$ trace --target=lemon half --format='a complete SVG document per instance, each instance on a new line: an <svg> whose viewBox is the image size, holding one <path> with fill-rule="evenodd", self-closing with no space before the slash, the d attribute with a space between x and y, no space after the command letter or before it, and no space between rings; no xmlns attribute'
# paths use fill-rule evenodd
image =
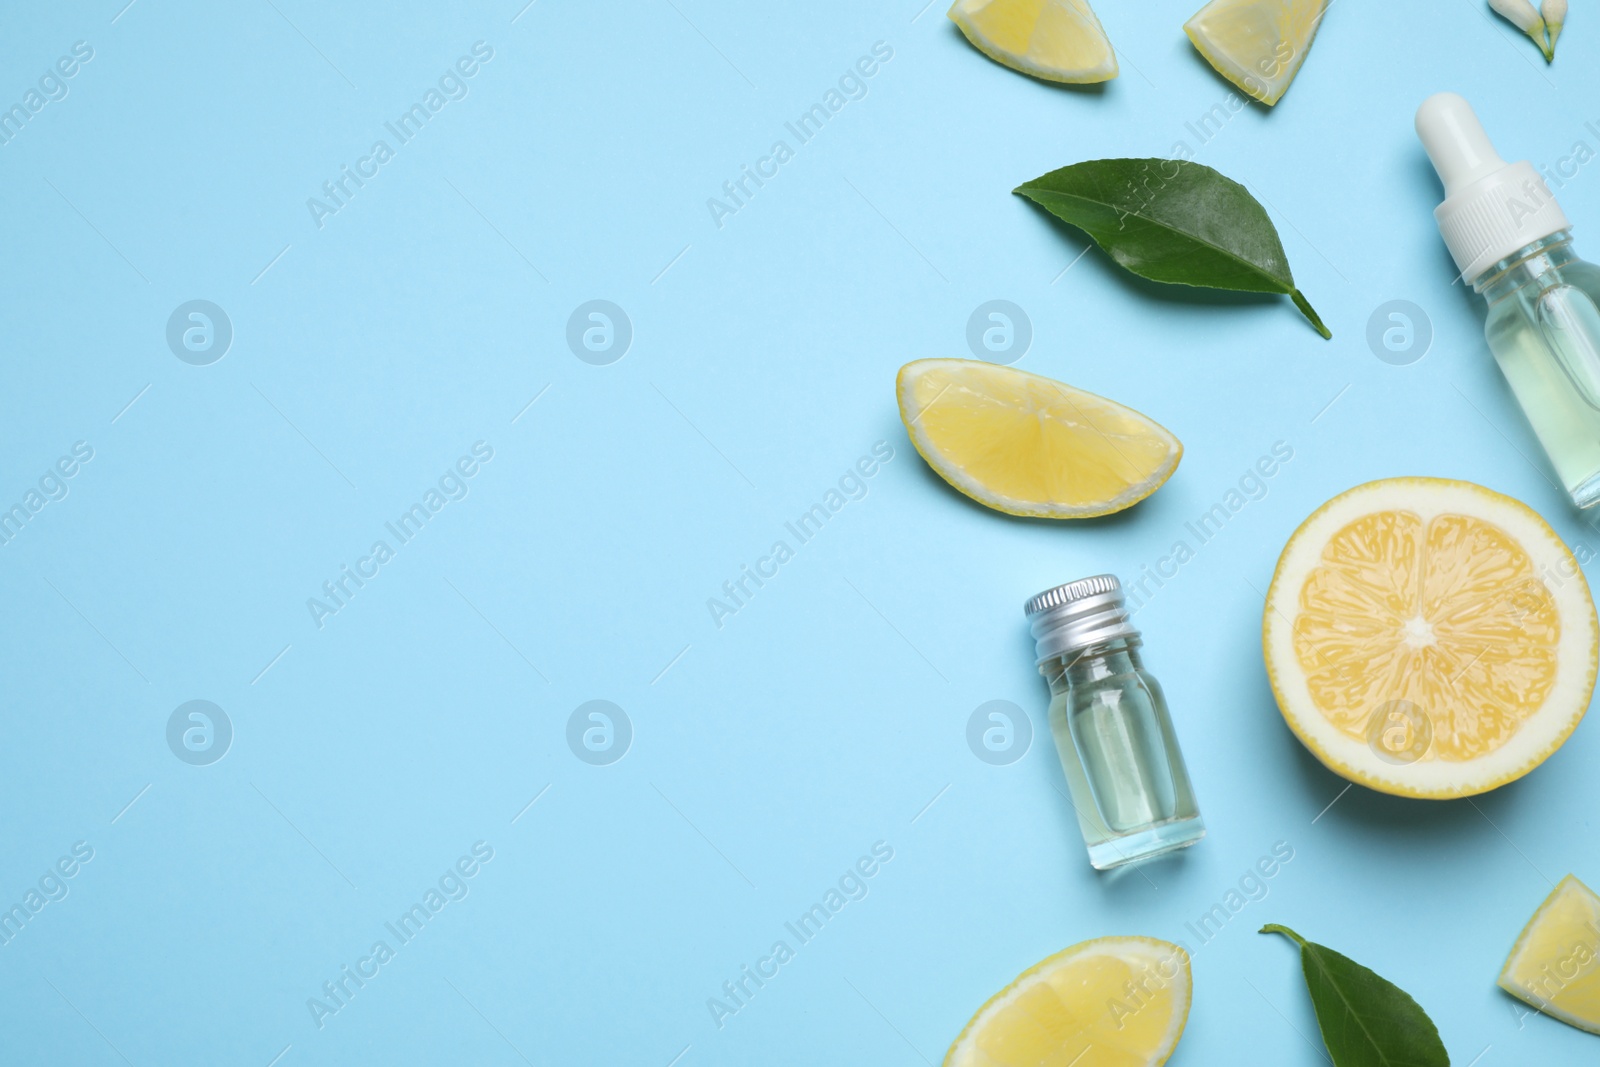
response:
<svg viewBox="0 0 1600 1067"><path fill-rule="evenodd" d="M1145 937L1104 937L1075 945L1038 963L990 999L969 1022L948 1051L943 1067L1160 1067L1170 1057L1183 1031L1191 1001L1192 978L1188 956L1178 945Z"/></svg>
<svg viewBox="0 0 1600 1067"><path fill-rule="evenodd" d="M1305 58L1331 0L1212 0L1184 25L1185 32L1207 61L1221 74L1248 95L1271 106L1284 95Z"/></svg>
<svg viewBox="0 0 1600 1067"><path fill-rule="evenodd" d="M1009 514L1064 519L1089 517L1123 510L1150 495L1171 476L1182 456L1182 445L1171 432L1135 410L1045 377L977 360L927 359L906 364L898 373L897 390L900 413L914 446L935 471L959 491L990 507Z"/></svg>
<svg viewBox="0 0 1600 1067"><path fill-rule="evenodd" d="M1269 678L1282 714L1295 734L1330 770L1373 789L1403 796L1440 799L1474 795L1510 782L1537 767L1563 743L1582 718L1594 689L1600 628L1586 582L1574 556L1542 518L1522 503L1472 483L1430 478L1393 478L1358 486L1324 504L1296 530L1282 553L1267 596L1263 625L1264 652Z"/></svg>
<svg viewBox="0 0 1600 1067"><path fill-rule="evenodd" d="M1115 53L1098 19L1085 0L956 0L947 14L974 46L1000 64L1042 79L1067 83L1095 83L1115 78L1119 70Z"/></svg>
<svg viewBox="0 0 1600 1067"><path fill-rule="evenodd" d="M1510 952L1498 980L1498 986L1539 1010L1590 1033L1600 1033L1600 897L1572 875L1566 876L1535 912Z"/></svg>

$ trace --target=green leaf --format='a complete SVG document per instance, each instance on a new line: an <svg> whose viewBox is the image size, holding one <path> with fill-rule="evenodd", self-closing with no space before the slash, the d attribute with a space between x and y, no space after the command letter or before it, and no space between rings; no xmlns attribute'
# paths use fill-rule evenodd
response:
<svg viewBox="0 0 1600 1067"><path fill-rule="evenodd" d="M1106 159L1082 162L1050 172L1013 190L1085 232L1121 266L1142 277L1159 282L1228 290L1290 295L1295 305L1325 339L1332 335L1295 285L1281 242L1264 208L1243 186L1205 165L1173 159Z"/></svg>
<svg viewBox="0 0 1600 1067"><path fill-rule="evenodd" d="M1410 995L1367 968L1326 947L1306 941L1295 932L1278 924L1267 924L1259 932L1280 934L1299 945L1303 970L1321 1033L1335 1067L1449 1067L1449 1056L1431 1019Z"/></svg>

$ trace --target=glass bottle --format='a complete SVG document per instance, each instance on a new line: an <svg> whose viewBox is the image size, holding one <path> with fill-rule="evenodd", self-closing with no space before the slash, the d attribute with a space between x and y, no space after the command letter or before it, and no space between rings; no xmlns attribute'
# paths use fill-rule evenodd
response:
<svg viewBox="0 0 1600 1067"><path fill-rule="evenodd" d="M1579 259L1571 247L1570 224L1539 173L1527 161L1508 165L1494 149L1470 105L1457 94L1439 93L1423 103L1416 116L1416 129L1443 183L1447 197L1434 214L1461 274L1489 304L1484 330L1489 346L1564 487L1578 508L1600 504L1600 268Z"/></svg>
<svg viewBox="0 0 1600 1067"><path fill-rule="evenodd" d="M1140 632L1130 624L1120 584L1113 575L1099 575L1059 586L1032 597L1024 607L1035 639L1038 667L1051 687L1049 721L1092 866L1104 870L1185 847L1203 838L1205 831L1160 685L1142 665Z"/></svg>
<svg viewBox="0 0 1600 1067"><path fill-rule="evenodd" d="M1485 332L1490 348L1550 460L1562 484L1579 509L1600 504L1600 308L1600 268L1576 257L1568 230L1562 230L1516 251L1474 280L1474 288L1488 303Z"/></svg>

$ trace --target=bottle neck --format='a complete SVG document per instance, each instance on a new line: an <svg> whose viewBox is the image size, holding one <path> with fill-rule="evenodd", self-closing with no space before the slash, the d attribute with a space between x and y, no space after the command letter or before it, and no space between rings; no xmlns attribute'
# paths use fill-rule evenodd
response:
<svg viewBox="0 0 1600 1067"><path fill-rule="evenodd" d="M1529 285L1547 283L1550 275L1579 259L1571 245L1571 231L1561 230L1523 247L1500 261L1480 275L1473 283L1474 289L1492 304Z"/></svg>
<svg viewBox="0 0 1600 1067"><path fill-rule="evenodd" d="M1142 644L1141 638L1135 634L1068 651L1042 664L1041 668L1053 688L1078 686L1144 669L1139 651Z"/></svg>

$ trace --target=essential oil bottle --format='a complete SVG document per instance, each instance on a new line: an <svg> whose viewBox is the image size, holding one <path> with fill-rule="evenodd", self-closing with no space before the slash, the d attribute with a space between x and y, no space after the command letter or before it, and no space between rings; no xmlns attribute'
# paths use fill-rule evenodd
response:
<svg viewBox="0 0 1600 1067"><path fill-rule="evenodd" d="M1488 303L1485 331L1487 342L1566 491L1578 508L1600 504L1600 290L1600 268L1578 258L1571 245L1570 224L1540 174L1527 162L1508 164L1497 154L1469 103L1457 94L1440 93L1423 102L1416 115L1416 130L1444 186L1445 198L1434 214L1460 274Z"/></svg>
<svg viewBox="0 0 1600 1067"><path fill-rule="evenodd" d="M1206 834L1160 685L1142 665L1140 633L1130 623L1120 583L1113 575L1099 575L1052 588L1030 599L1024 607L1036 642L1037 662L1051 689L1049 722L1093 868L1104 870L1194 844Z"/></svg>

